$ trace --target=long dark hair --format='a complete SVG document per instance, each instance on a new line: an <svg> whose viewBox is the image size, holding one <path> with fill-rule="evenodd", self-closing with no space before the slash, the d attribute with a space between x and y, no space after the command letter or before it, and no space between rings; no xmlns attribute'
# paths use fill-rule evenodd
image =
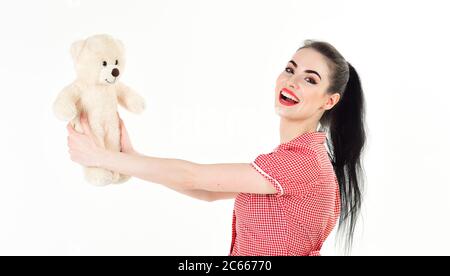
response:
<svg viewBox="0 0 450 276"><path fill-rule="evenodd" d="M329 149L329 156L334 168L335 173L339 184L340 194L341 210L338 227L338 234L346 233L345 239L347 252L351 249L356 222L360 212L361 206L363 187L363 170L361 162L361 154L366 141L365 120L365 106L363 92L359 77L356 71L332 45L326 42L310 40L306 40L303 46L298 49L307 48L312 48L324 56L327 61L330 72L330 84L326 93L340 93L340 100L332 109L325 111L320 120L321 129L329 133L331 143L327 140L327 145Z"/></svg>

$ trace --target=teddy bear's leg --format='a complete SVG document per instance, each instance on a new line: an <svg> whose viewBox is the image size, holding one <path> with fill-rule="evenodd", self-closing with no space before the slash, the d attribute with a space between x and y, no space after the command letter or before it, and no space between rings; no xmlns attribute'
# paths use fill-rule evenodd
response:
<svg viewBox="0 0 450 276"><path fill-rule="evenodd" d="M77 132L82 133L83 133L83 130L81 124L79 115L77 115L71 122L72 126Z"/></svg>
<svg viewBox="0 0 450 276"><path fill-rule="evenodd" d="M88 182L94 185L98 186L102 186L107 185L112 183L114 178L113 172L102 168L92 167L85 167L85 177ZM105 131L102 125L96 122L95 118L91 118L93 119L89 119L89 122L92 134L95 136L96 142L100 147L104 148L106 147L105 142ZM74 124L80 128L82 133L82 130L79 119L77 116L78 124L77 122Z"/></svg>
<svg viewBox="0 0 450 276"><path fill-rule="evenodd" d="M85 177L88 182L96 186L104 186L112 183L113 179L113 175L112 172L101 168L91 167L84 167Z"/></svg>
<svg viewBox="0 0 450 276"><path fill-rule="evenodd" d="M116 122L108 127L105 138L105 147L109 150L115 151L119 152L121 150L120 141L120 133L119 124L117 120ZM123 183L131 177L123 175L116 172L111 172L113 173L113 177L112 182L115 184Z"/></svg>
<svg viewBox="0 0 450 276"><path fill-rule="evenodd" d="M116 183L115 181L114 184L118 184L123 183L130 179L130 176L122 174L119 174L119 178Z"/></svg>

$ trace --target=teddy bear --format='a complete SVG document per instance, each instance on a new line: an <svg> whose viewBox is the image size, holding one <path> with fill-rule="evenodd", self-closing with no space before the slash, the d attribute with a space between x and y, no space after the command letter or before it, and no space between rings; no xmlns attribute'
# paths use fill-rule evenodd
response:
<svg viewBox="0 0 450 276"><path fill-rule="evenodd" d="M145 108L145 102L142 97L120 81L124 71L126 59L124 46L122 42L106 34L99 34L74 42L70 50L76 72L76 79L59 93L53 104L53 110L57 118L69 122L77 132L83 133L80 121L81 112L87 117L91 130L95 137L97 144L103 148L113 151L120 151L120 124L117 110L119 104L132 113L141 114ZM129 176L124 175L101 168L93 167L84 167L84 175L86 180L93 185L102 186L114 183L122 183L128 180Z"/></svg>

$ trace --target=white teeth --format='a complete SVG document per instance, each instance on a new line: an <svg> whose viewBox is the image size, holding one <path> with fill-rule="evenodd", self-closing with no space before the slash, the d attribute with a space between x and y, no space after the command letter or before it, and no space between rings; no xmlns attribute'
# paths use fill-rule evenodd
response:
<svg viewBox="0 0 450 276"><path fill-rule="evenodd" d="M296 102L298 102L298 100L296 99L291 95L283 91L281 93L283 96L288 98Z"/></svg>

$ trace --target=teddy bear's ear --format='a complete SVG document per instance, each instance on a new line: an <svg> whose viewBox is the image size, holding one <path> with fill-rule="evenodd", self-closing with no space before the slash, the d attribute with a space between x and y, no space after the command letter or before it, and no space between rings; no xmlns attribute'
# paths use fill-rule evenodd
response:
<svg viewBox="0 0 450 276"><path fill-rule="evenodd" d="M79 40L74 42L71 47L71 54L74 61L77 60L77 59L81 52L84 47L85 43L85 40Z"/></svg>

